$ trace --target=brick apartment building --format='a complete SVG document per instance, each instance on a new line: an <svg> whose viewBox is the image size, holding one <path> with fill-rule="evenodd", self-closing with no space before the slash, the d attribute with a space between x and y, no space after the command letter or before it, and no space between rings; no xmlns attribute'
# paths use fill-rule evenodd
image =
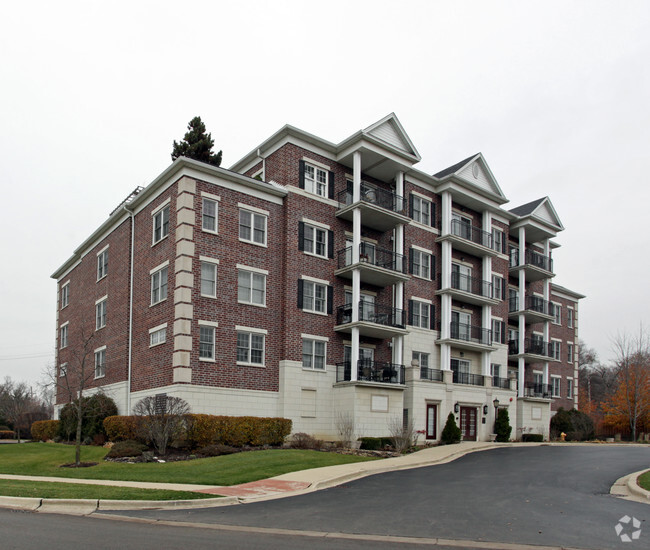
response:
<svg viewBox="0 0 650 550"><path fill-rule="evenodd" d="M57 364L63 375L78 359L80 342L91 333L94 376L90 391L100 388L113 397L124 415L144 396L164 394L185 398L196 413L287 417L293 420L293 431L334 440L338 416L353 418L358 435L386 435L392 418L410 418L429 440L439 439L447 414L454 411L465 439L489 440L497 405L508 408L515 438L526 432L547 433L552 410L577 406L577 356L578 302L583 296L553 283L552 240L563 227L548 197L508 210L503 207L507 200L480 152L432 176L413 167L421 158L394 114L335 144L287 124L228 170L184 158L177 159L145 189L136 189L52 276L57 282Z"/></svg>

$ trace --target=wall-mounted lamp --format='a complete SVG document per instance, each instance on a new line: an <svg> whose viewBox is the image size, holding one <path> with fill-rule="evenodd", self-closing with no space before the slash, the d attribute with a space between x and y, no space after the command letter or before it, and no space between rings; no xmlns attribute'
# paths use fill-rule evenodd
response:
<svg viewBox="0 0 650 550"><path fill-rule="evenodd" d="M483 406L483 414L486 415L488 414L488 406L487 404Z"/></svg>
<svg viewBox="0 0 650 550"><path fill-rule="evenodd" d="M454 406L454 412L457 413L459 412L460 407L458 402L456 402Z"/></svg>

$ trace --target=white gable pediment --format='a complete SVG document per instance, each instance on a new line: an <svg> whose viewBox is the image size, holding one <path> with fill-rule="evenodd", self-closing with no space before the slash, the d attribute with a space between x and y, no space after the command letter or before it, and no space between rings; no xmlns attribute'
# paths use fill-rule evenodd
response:
<svg viewBox="0 0 650 550"><path fill-rule="evenodd" d="M486 163L480 152L475 158L460 169L456 174L460 178L477 186L489 192L505 198L499 186Z"/></svg>
<svg viewBox="0 0 650 550"><path fill-rule="evenodd" d="M537 207L533 212L532 216L537 218L556 227L563 228L563 226L551 202L547 196Z"/></svg>
<svg viewBox="0 0 650 550"><path fill-rule="evenodd" d="M391 114L362 131L365 135L371 136L388 144L395 148L415 157L419 160L420 156L395 115Z"/></svg>

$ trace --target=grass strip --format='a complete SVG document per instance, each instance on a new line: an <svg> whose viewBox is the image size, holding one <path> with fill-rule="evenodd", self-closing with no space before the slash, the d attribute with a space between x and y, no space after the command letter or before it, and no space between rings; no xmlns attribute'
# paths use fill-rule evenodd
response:
<svg viewBox="0 0 650 550"><path fill-rule="evenodd" d="M650 471L649 471L639 476L638 481L639 486L646 490L650 491Z"/></svg>
<svg viewBox="0 0 650 550"><path fill-rule="evenodd" d="M0 479L0 496L65 499L98 499L121 500L188 500L213 498L218 496L185 491L157 490L82 484L51 482L38 482Z"/></svg>
<svg viewBox="0 0 650 550"><path fill-rule="evenodd" d="M0 473L23 475L61 477L66 478L116 480L213 485L233 485L260 480L290 472L314 468L366 461L375 458L308 450L288 449L278 449L244 452L224 456L166 463L139 463L133 464L109 462L102 460L108 449L84 445L81 457L82 462L99 462L96 466L85 468L61 468L60 464L74 462L74 446L51 443L26 443L10 445L0 445Z"/></svg>

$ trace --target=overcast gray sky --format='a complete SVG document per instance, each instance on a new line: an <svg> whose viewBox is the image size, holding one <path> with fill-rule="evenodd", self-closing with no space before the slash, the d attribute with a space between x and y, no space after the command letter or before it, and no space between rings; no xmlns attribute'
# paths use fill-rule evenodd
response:
<svg viewBox="0 0 650 550"><path fill-rule="evenodd" d="M56 286L49 276L137 185L146 185L169 165L172 140L181 139L192 116L200 115L223 153L223 167L228 167L287 122L335 143L394 111L423 158L418 167L432 174L481 150L512 207L548 194L566 228L556 239L563 246L555 252L555 282L588 295L580 310L580 336L606 360L612 357L610 342L618 331L637 332L640 321L648 325L650 255L648 226L650 125L650 1L616 1L364 1L182 2L176 1L31 1L4 4L0 21L0 181L2 185L0 319L0 376L34 382L54 356Z"/></svg>

